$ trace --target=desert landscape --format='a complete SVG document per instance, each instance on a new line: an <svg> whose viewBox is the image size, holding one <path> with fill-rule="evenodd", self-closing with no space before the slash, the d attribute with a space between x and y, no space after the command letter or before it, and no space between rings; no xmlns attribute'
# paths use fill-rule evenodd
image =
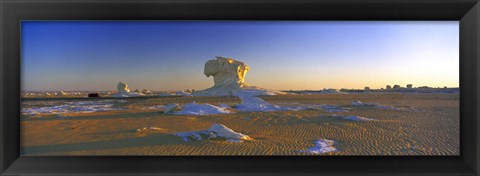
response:
<svg viewBox="0 0 480 176"><path fill-rule="evenodd" d="M21 93L20 120L21 154L27 156L260 156L444 156L460 156L460 89L459 21L300 21L236 20L232 21L186 20L142 20L58 21L24 20L21 24Z"/></svg>
<svg viewBox="0 0 480 176"><path fill-rule="evenodd" d="M214 86L204 90L182 90L171 92L140 90L130 91L128 85L122 82L118 83L116 91L108 92L24 92L22 96L21 137L22 155L202 155L368 155L460 155L459 110L459 88L399 87L382 89L348 90L327 89L315 91L308 90L286 91L264 89L247 84L244 79L249 68L247 64L230 58L218 57L205 63L204 72L205 76L214 78Z"/></svg>

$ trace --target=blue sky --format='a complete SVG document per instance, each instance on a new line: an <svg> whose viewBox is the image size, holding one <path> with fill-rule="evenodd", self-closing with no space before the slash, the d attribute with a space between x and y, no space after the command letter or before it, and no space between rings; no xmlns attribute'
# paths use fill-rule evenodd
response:
<svg viewBox="0 0 480 176"><path fill-rule="evenodd" d="M353 88L371 87L378 88L393 84L421 86L440 86L459 87L459 26L457 21L376 22L358 21L354 22L310 21L140 21L23 21L22 26L22 90L114 90L119 81L126 82L133 89L167 90L194 89L204 89L213 86L213 79L203 75L204 62L217 56L229 57L246 63L251 68L246 77L247 84L265 88L286 90L293 89Z"/></svg>

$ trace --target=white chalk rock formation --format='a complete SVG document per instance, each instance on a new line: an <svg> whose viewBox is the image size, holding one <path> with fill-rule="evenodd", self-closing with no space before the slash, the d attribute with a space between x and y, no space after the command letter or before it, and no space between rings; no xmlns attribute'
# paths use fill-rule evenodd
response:
<svg viewBox="0 0 480 176"><path fill-rule="evenodd" d="M164 113L167 114L171 113L178 108L178 104L174 103L173 103L166 105L166 107L164 109Z"/></svg>
<svg viewBox="0 0 480 176"><path fill-rule="evenodd" d="M354 100L353 102L352 100L352 106L364 106L366 105L362 102L358 100Z"/></svg>
<svg viewBox="0 0 480 176"><path fill-rule="evenodd" d="M254 95L242 93L237 93L236 96L238 96L241 100L241 104L236 105L236 109L240 111L249 112L259 112L264 111L262 112L273 111L277 111L282 110L280 106L273 105Z"/></svg>
<svg viewBox="0 0 480 176"><path fill-rule="evenodd" d="M130 92L130 90L127 84L123 83L124 82L119 82L117 85L117 94L113 94L112 97L120 98L125 97L133 97L142 96L145 94L134 92Z"/></svg>
<svg viewBox="0 0 480 176"><path fill-rule="evenodd" d="M117 90L119 94L122 93L129 93L130 91L128 85L122 82L119 82L117 85Z"/></svg>
<svg viewBox="0 0 480 176"><path fill-rule="evenodd" d="M198 91L193 92L193 95L206 96L219 96L234 95L240 91L247 91L251 92L254 91L258 95L274 95L279 92L263 89L256 87L252 86L248 86L245 82L245 78L246 74L249 70L249 66L244 63L230 58L226 58L217 56L216 59L210 60L205 63L204 74L208 77L213 76L214 80L214 86L210 88L204 90Z"/></svg>
<svg viewBox="0 0 480 176"><path fill-rule="evenodd" d="M352 106L358 106L356 107L367 106L376 106L376 103L365 103L358 100L354 100L353 102L352 100Z"/></svg>
<svg viewBox="0 0 480 176"><path fill-rule="evenodd" d="M215 133L216 136L225 138L230 139L245 140L249 140L253 139L244 134L236 132L229 128L221 124L214 124L207 130L214 133Z"/></svg>
<svg viewBox="0 0 480 176"><path fill-rule="evenodd" d="M307 149L305 150L299 150L298 152L308 153L313 154L319 154L331 152L337 151L338 150L334 147L335 141L331 140L324 139L320 139L314 142L315 146Z"/></svg>
<svg viewBox="0 0 480 176"><path fill-rule="evenodd" d="M232 112L226 109L228 108L216 106L207 103L203 104L198 104L194 102L192 103L188 103L184 105L183 106L180 111L174 112L173 113L173 114L178 115L202 115L221 114L227 114Z"/></svg>
<svg viewBox="0 0 480 176"><path fill-rule="evenodd" d="M175 94L175 95L182 96L192 96L191 93L189 93L183 90L179 91L178 90Z"/></svg>
<svg viewBox="0 0 480 176"><path fill-rule="evenodd" d="M253 140L252 138L247 135L233 131L233 130L221 124L213 124L209 129L205 130L186 132L179 132L174 134L177 136L183 138L184 141L198 141L203 139L202 135L207 137L207 139L211 139L219 137L227 139L227 141L232 142L243 142L243 140Z"/></svg>
<svg viewBox="0 0 480 176"><path fill-rule="evenodd" d="M228 58L216 57L216 60L210 60L205 63L204 73L207 77L212 76L214 77L214 87L235 88L241 87L246 85L244 80L245 76L249 69L249 68L245 63Z"/></svg>
<svg viewBox="0 0 480 176"><path fill-rule="evenodd" d="M146 89L143 89L142 92L144 94L154 94L152 92Z"/></svg>

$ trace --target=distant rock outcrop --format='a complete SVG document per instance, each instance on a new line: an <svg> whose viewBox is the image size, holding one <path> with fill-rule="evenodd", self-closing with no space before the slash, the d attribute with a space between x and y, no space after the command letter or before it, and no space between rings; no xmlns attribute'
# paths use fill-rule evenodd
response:
<svg viewBox="0 0 480 176"><path fill-rule="evenodd" d="M325 88L320 92L317 94L347 94L347 93L340 91L336 89L331 89L333 88L325 89Z"/></svg>
<svg viewBox="0 0 480 176"><path fill-rule="evenodd" d="M122 82L119 82L117 85L117 92L120 93L129 93L130 91L128 85Z"/></svg>
<svg viewBox="0 0 480 176"><path fill-rule="evenodd" d="M144 94L137 92L130 92L130 90L127 84L123 83L124 82L119 82L117 85L117 94L113 94L112 97L120 98L123 97L132 97L143 96Z"/></svg>
<svg viewBox="0 0 480 176"><path fill-rule="evenodd" d="M226 95L236 95L237 92L245 90L250 92L254 91L259 95L273 95L278 93L275 91L263 89L252 86L248 86L245 82L245 78L246 74L249 70L249 66L244 63L230 58L218 57L217 55L216 59L210 60L205 63L204 74L208 77L213 76L214 80L214 86L208 89L193 92L193 95L221 96Z"/></svg>
<svg viewBox="0 0 480 176"><path fill-rule="evenodd" d="M146 89L143 89L141 93L151 95L149 94L154 94L152 92Z"/></svg>

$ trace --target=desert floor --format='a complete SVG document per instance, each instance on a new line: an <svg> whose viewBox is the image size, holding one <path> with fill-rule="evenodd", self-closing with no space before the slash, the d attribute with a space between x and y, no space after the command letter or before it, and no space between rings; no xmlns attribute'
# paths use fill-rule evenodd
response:
<svg viewBox="0 0 480 176"><path fill-rule="evenodd" d="M320 139L334 140L337 151L320 154L323 155L460 155L459 94L453 94L325 94L323 95L287 95L265 96L261 98L273 104L292 102L308 104L326 104L339 105L350 110L346 112L331 112L316 110L261 112L238 112L230 114L204 115L169 115L155 109L144 109L86 113L72 113L61 116L43 117L21 116L21 151L23 155L315 155L310 153L298 152L314 146L314 141ZM235 131L250 136L253 140L241 142L230 142L219 138L197 141L185 141L172 134L179 132L202 130L208 129L212 124L222 124ZM159 98L130 99L123 105L131 107L142 106L165 105L169 103L209 103L215 105L222 103L230 105L240 103L240 99L233 97L163 97ZM377 103L402 109L381 109L369 107L351 107L352 100ZM351 121L337 118L332 115L354 115L374 119L376 121ZM156 130L136 130L145 127L156 127L161 128Z"/></svg>

